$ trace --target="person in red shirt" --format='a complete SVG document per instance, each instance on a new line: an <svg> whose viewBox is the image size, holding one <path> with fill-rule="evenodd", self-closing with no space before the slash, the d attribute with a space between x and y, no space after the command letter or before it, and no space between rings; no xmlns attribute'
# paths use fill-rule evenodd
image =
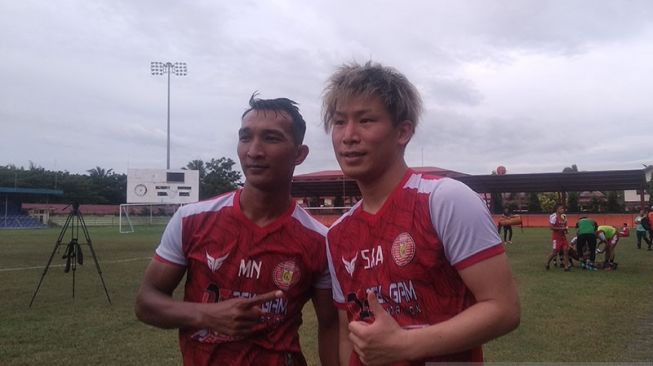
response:
<svg viewBox="0 0 653 366"><path fill-rule="evenodd" d="M337 313L331 298L331 283L327 265L325 241L326 227L319 223L291 199L290 190L294 168L305 160L309 148L302 144L305 130L305 123L295 103L287 98L264 100L253 95L242 119L237 150L241 166L246 179L243 188L206 201L182 206L175 214L166 228L155 256L147 268L136 301L136 314L141 321L162 328L179 328L180 344L184 365L306 365L299 343L298 329L302 322L301 311L307 301L312 298L318 320L319 355L323 365L337 365L338 330ZM183 300L174 299L171 294L186 274Z"/></svg>
<svg viewBox="0 0 653 366"><path fill-rule="evenodd" d="M570 271L569 252L570 247L566 237L568 228L564 205L558 203L555 207L555 212L549 216L549 224L552 231L552 251L548 257L545 267L548 271L550 268L550 262L561 253L563 254L563 263L565 271Z"/></svg>
<svg viewBox="0 0 653 366"><path fill-rule="evenodd" d="M402 74L391 68L370 62L364 65L354 64L341 66L330 78L324 93L323 115L326 131L330 132L337 161L345 175L356 180L363 199L331 226L327 238L329 264L332 276L334 299L339 308L341 364L422 364L441 361L483 361L481 345L514 329L520 321L520 305L509 264L489 211L477 193L455 180L421 175L408 168L404 158L405 149L414 134L421 108L421 101L417 90Z"/></svg>

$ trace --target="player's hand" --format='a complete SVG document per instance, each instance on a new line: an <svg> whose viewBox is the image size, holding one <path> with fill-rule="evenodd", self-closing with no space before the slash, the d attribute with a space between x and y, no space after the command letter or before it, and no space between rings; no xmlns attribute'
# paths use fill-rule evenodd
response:
<svg viewBox="0 0 653 366"><path fill-rule="evenodd" d="M220 333L232 336L247 336L253 332L263 313L261 305L269 301L283 296L283 291L276 290L250 298L234 298L214 303L198 304L201 318L201 324L211 329Z"/></svg>
<svg viewBox="0 0 653 366"><path fill-rule="evenodd" d="M367 296L369 307L373 314L374 320L372 324L361 321L353 321L349 323L349 338L353 345L354 350L365 365L382 365L407 359L402 355L405 348L400 342L405 339L403 333L407 331L402 329L392 316L390 316L378 302L376 294L370 291Z"/></svg>

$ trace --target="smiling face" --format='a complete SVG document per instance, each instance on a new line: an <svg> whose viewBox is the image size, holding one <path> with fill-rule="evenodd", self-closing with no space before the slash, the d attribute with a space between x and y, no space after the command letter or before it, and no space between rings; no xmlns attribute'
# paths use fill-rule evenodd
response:
<svg viewBox="0 0 653 366"><path fill-rule="evenodd" d="M288 189L292 178L295 166L304 161L309 149L304 145L299 145L295 143L293 135L291 118L284 112L269 110L252 110L243 117L241 127L239 131L239 139L237 151L242 169L246 179L246 184L265 191L276 191L280 189Z"/></svg>
<svg viewBox="0 0 653 366"><path fill-rule="evenodd" d="M399 164L403 164L403 156L405 148L414 131L414 124L409 121L404 121L394 124L390 114L378 97L353 97L346 101L337 105L332 122L331 136L336 158L344 174L356 180L363 182L369 182L379 178L386 172Z"/></svg>

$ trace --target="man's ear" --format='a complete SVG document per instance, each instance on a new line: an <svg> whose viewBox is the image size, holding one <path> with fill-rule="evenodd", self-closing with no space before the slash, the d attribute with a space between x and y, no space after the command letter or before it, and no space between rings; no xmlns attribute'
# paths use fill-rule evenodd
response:
<svg viewBox="0 0 653 366"><path fill-rule="evenodd" d="M301 145L297 147L297 152L295 160L295 164L296 166L301 164L306 158L309 152L309 147L306 145Z"/></svg>
<svg viewBox="0 0 653 366"><path fill-rule="evenodd" d="M413 136L415 132L415 122L408 120L404 120L399 123L397 127L398 135L398 143L405 147L409 143Z"/></svg>

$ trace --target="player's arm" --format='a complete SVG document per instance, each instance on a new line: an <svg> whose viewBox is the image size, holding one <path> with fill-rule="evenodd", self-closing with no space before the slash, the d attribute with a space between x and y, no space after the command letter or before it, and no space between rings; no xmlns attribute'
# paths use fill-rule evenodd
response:
<svg viewBox="0 0 653 366"><path fill-rule="evenodd" d="M171 264L163 263L156 260L152 260L146 269L144 277L136 297L135 312L138 319L148 324L163 328L177 328L181 327L192 326L198 322L197 316L197 312L191 304L187 304L173 299L172 295L182 278L185 272L185 267Z"/></svg>
<svg viewBox="0 0 653 366"><path fill-rule="evenodd" d="M160 262L156 260L152 260L147 269L141 286L137 294L135 308L136 316L145 323L162 328L183 328L187 327L200 328L209 328L225 334L242 336L250 334L262 313L260 305L265 302L282 296L282 291L274 291L247 299L236 298L216 303L196 303L177 300L172 297L172 293L179 283L185 272L185 267Z"/></svg>
<svg viewBox="0 0 653 366"><path fill-rule="evenodd" d="M346 310L338 310L339 336L339 355L340 365L348 365L353 350L353 346L349 338L349 322Z"/></svg>
<svg viewBox="0 0 653 366"><path fill-rule="evenodd" d="M478 302L449 320L426 328L407 333L405 341L408 355L413 355L410 359L453 353L469 349L480 345L509 332L517 327L520 321L520 303L517 290L513 280L507 257L504 253L485 260L459 271L461 277Z"/></svg>
<svg viewBox="0 0 653 366"><path fill-rule="evenodd" d="M338 366L338 355L339 331L338 312L333 303L332 293L331 289L323 289L315 288L312 300L316 313L318 324L318 348L321 364L325 366Z"/></svg>

